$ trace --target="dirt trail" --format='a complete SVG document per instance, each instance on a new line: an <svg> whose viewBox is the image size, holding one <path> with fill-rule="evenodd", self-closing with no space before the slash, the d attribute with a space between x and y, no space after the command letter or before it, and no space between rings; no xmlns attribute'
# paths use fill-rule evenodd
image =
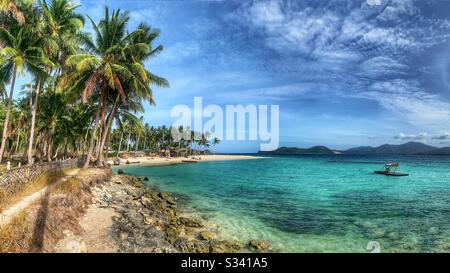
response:
<svg viewBox="0 0 450 273"><path fill-rule="evenodd" d="M87 210L85 215L81 218L79 223L83 229L82 234L76 235L72 232L68 230L64 230L64 237L55 247L54 252L59 253L106 253L117 252L117 247L109 237L110 230L113 223L113 217L119 215L111 208L99 208L96 204L92 204Z"/></svg>
<svg viewBox="0 0 450 273"><path fill-rule="evenodd" d="M8 224L16 215L36 201L40 199L45 196L47 192L57 185L65 181L70 177L77 175L80 169L75 169L67 172L66 176L60 179L51 185L47 186L36 192L25 197L18 202L12 205L4 210L0 213L0 226Z"/></svg>
<svg viewBox="0 0 450 273"><path fill-rule="evenodd" d="M105 200L109 200L111 198L109 193L102 186L91 188L95 201L89 206L84 215L79 221L80 226L83 228L83 232L78 235L73 234L70 230L64 230L64 238L55 245L54 252L61 253L105 253L116 252L118 251L118 247L110 237L111 235L111 228L113 224L113 217L119 216L115 209L109 206Z"/></svg>

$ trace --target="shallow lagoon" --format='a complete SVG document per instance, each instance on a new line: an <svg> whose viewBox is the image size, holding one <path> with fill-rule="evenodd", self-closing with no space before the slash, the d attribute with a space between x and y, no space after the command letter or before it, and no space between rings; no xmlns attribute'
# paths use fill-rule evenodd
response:
<svg viewBox="0 0 450 273"><path fill-rule="evenodd" d="M126 173L149 177L149 185L178 195L184 206L199 214L216 227L226 237L244 242L253 239L270 240L275 251L288 252L368 252L368 242L375 241L381 246L381 252L419 252L450 251L450 158L442 156L338 156L291 156L246 160L207 162L156 167L136 166L122 166ZM374 170L381 169L383 162L398 161L402 163L401 171L411 174L406 177L393 177L373 174Z"/></svg>

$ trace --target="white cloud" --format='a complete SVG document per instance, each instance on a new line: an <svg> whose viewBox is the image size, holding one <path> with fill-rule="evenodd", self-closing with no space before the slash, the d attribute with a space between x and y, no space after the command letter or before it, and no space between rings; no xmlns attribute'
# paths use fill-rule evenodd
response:
<svg viewBox="0 0 450 273"><path fill-rule="evenodd" d="M408 68L406 65L402 64L395 60L388 57L381 56L377 56L364 61L360 64L360 68L359 75L373 78L382 77L389 75L405 75Z"/></svg>
<svg viewBox="0 0 450 273"><path fill-rule="evenodd" d="M385 21L394 21L406 16L412 16L419 13L419 10L414 6L413 1L409 0L392 0L389 2L389 6L385 7L385 8L382 13L380 13L377 17L378 20Z"/></svg>
<svg viewBox="0 0 450 273"><path fill-rule="evenodd" d="M439 134L432 136L432 139L436 139L441 140L450 139L450 132L446 132L446 133Z"/></svg>
<svg viewBox="0 0 450 273"><path fill-rule="evenodd" d="M363 1L360 6L343 2L331 2L329 6L322 2L317 2L315 7L308 6L296 5L291 2L272 1L254 2L240 10L235 18L262 30L266 36L266 42L268 46L280 52L296 52L311 58L332 58L337 54L346 57L355 51L364 52L378 48L383 51L384 55L396 54L400 51L419 51L438 43L449 36L448 29L449 22L445 20L432 20L423 18L411 0L393 0L391 1L382 1L384 5L372 7ZM408 18L399 24L392 21ZM433 32L428 28L433 25Z"/></svg>
<svg viewBox="0 0 450 273"><path fill-rule="evenodd" d="M421 87L417 81L396 79L389 81L377 82L368 87L368 91L362 91L356 95L365 98L372 99L379 102L381 106L387 109L392 113L401 117L412 124L419 124L425 126L431 126L437 128L444 126L450 122L450 103L446 102L442 97L427 92Z"/></svg>
<svg viewBox="0 0 450 273"><path fill-rule="evenodd" d="M266 45L283 55L300 57L299 65L307 68L288 68L301 77L328 85L328 93L344 97L369 99L377 102L390 113L414 125L430 126L436 129L442 129L444 123L450 123L450 103L440 96L423 87L420 81L409 79L411 71L418 71L421 67L408 67L408 59L449 38L450 24L448 20L428 19L421 15L419 9L409 0L381 1L381 6L371 6L362 0L360 5L353 2L349 4L340 1L327 3L317 2L313 4L292 2L255 2L245 5L238 13L238 19L264 34ZM312 91L299 85L272 87L268 89L248 90L246 94L276 95L284 99L297 95L304 96Z"/></svg>
<svg viewBox="0 0 450 273"><path fill-rule="evenodd" d="M271 2L265 2L267 3L259 2L253 4L250 8L250 12L255 24L270 24L281 23L285 18L284 14L281 9L281 2L273 1Z"/></svg>
<svg viewBox="0 0 450 273"><path fill-rule="evenodd" d="M164 48L164 49L156 59L151 62L157 64L177 64L183 61L188 58L192 58L198 56L201 52L201 45L197 42L193 40L189 40L191 41L178 42L170 46Z"/></svg>
<svg viewBox="0 0 450 273"><path fill-rule="evenodd" d="M406 140L424 140L428 138L428 134L426 133L413 134L409 134L399 133L398 135L394 136L395 139Z"/></svg>

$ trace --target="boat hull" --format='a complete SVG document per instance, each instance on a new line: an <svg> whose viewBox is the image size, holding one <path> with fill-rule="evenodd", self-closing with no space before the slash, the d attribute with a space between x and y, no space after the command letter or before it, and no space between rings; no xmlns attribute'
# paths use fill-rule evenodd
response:
<svg viewBox="0 0 450 273"><path fill-rule="evenodd" d="M380 171L376 171L373 173L379 174L391 176L407 176L410 174L402 173L394 172Z"/></svg>

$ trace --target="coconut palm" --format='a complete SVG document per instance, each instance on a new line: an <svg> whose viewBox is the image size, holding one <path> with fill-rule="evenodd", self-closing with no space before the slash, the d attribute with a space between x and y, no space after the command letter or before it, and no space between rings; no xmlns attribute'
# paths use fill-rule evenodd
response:
<svg viewBox="0 0 450 273"><path fill-rule="evenodd" d="M114 96L114 103L110 111L114 112L117 108L120 98L124 104L126 100L126 93L132 91L141 98L151 98L150 84L156 79L155 83L166 84L165 80L155 76L145 69L141 61L155 53L147 43L141 41L147 38L146 29L138 29L130 33L126 32L126 28L129 18L128 13L121 13L119 9L110 16L108 8L105 8L105 15L98 25L90 18L95 34L95 42L90 39L84 39L85 46L88 53L71 55L67 60L67 66L73 70L63 80L63 85L70 84L74 87L83 86L82 99L85 103L96 91L99 95L99 109L101 113L100 126L104 127L100 145L100 152L97 164L102 165L103 148L112 125L113 113L105 126L106 113L108 109L109 97ZM91 154L87 155L85 167L89 164Z"/></svg>
<svg viewBox="0 0 450 273"><path fill-rule="evenodd" d="M214 137L212 141L211 145L214 147L219 144L220 144L220 139L216 137Z"/></svg>
<svg viewBox="0 0 450 273"><path fill-rule="evenodd" d="M37 77L44 77L46 73L42 68L42 65L52 66L52 63L45 56L43 51L40 47L41 40L36 38L33 34L31 25L26 24L22 25L11 26L8 30L0 27L0 41L4 46L0 52L0 82L10 82L10 89L7 101L7 107L0 149L0 164L4 153L7 135L12 102L12 98L14 93L14 88L17 74L22 75L24 74L26 70Z"/></svg>
<svg viewBox="0 0 450 273"><path fill-rule="evenodd" d="M70 113L63 95L54 92L53 88L49 86L42 97L42 104L39 113L39 119L38 128L39 132L43 137L44 145L47 149L43 151L47 156L47 161L52 161L53 146L58 147L59 142L63 140L67 133L67 128L71 121ZM54 159L57 155L57 151L53 157Z"/></svg>
<svg viewBox="0 0 450 273"><path fill-rule="evenodd" d="M44 24L40 29L39 36L45 36L44 45L46 55L59 65L59 73L64 66L65 58L68 54L74 54L78 48L77 36L84 23L84 19L81 15L74 12L77 6L66 0L52 0L48 5L46 1L41 1L42 11L42 16ZM41 79L39 79L37 85L34 102L32 108L32 116L28 147L28 163L33 164L32 155L34 137L36 114L40 88L41 88Z"/></svg>
<svg viewBox="0 0 450 273"><path fill-rule="evenodd" d="M16 21L22 26L25 22L25 17L22 8L29 6L35 1L32 0L0 0L0 12L2 12L8 15L11 14Z"/></svg>
<svg viewBox="0 0 450 273"><path fill-rule="evenodd" d="M126 62L124 64L129 70L137 76L132 78L131 81L125 81L122 86L128 92L127 97L133 96L139 99L148 101L151 105L155 105L152 92L150 85L153 83L159 86L167 87L168 85L167 80L153 74L144 68L143 62L159 53L162 49L161 44L154 49L153 50L152 45L153 40L158 36L159 32L151 29L150 27L144 24L140 24L136 31L132 35L128 35L127 45L124 50ZM117 94L112 108L110 118L107 123L105 132L102 137L100 148L99 160L96 162L99 167L103 158L102 152L107 138L111 129L113 119L118 106L119 94Z"/></svg>

